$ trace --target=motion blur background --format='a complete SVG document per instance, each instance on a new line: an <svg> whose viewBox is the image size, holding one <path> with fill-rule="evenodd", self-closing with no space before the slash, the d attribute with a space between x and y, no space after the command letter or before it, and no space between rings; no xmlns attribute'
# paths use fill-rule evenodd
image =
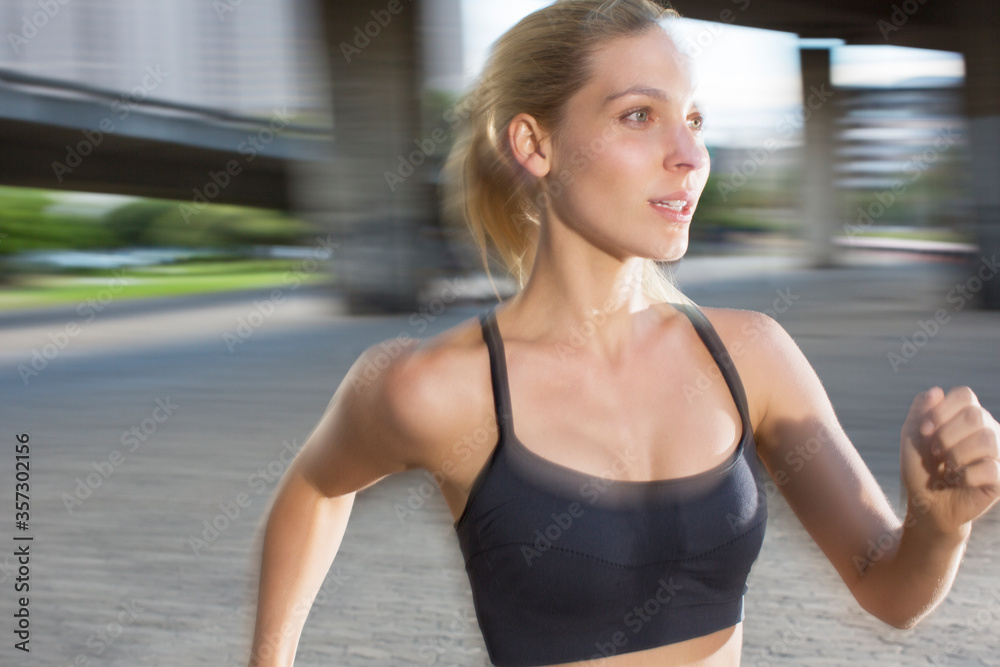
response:
<svg viewBox="0 0 1000 667"><path fill-rule="evenodd" d="M254 531L290 453L299 447L359 351L381 339L428 336L471 315L495 297L467 233L441 216L441 169L469 88L497 36L544 2L460 0L0 0L0 439L28 431L33 441L33 527L39 537L33 655L0 648L3 664L238 664L243 661L252 609ZM676 278L699 303L765 310L792 332L824 381L846 428L889 494L898 493L898 429L914 393L934 384L970 384L995 415L1000 407L998 340L1000 220L1000 8L994 0L677 0L683 47L696 67L712 169ZM475 625L453 632L455 608L472 613L467 587L441 498L419 497L420 521L405 518L423 478L406 478L361 494L339 561L344 569L307 628L300 664L487 664ZM747 599L772 624L747 622L746 664L917 664L934 654L949 664L999 664L1000 590L989 556L999 539L995 521L967 559L971 583L928 635L887 632L856 613L832 579L828 601L814 608L789 580L813 586L831 571L791 517L786 534L779 509L757 574L770 601ZM118 609L132 598L146 611L112 632ZM10 558L0 565L4 617L12 598ZM12 513L13 480L4 461L0 508ZM805 608L807 642L787 640L799 614ZM512 286L494 264L497 291L510 295ZM959 635L967 648L948 648L946 638ZM164 416L164 399L180 406Z"/></svg>
<svg viewBox="0 0 1000 667"><path fill-rule="evenodd" d="M121 296L261 285L309 253L317 234L333 234L339 249L311 279L326 284L354 310L412 311L440 280L482 272L463 230L450 229L440 216L440 167L463 109L455 103L477 74L493 39L542 2L493 3L453 0L336 3L218 0L160 2L4 0L0 10L5 45L0 51L0 235L0 274L7 288L0 309L77 298L80 282L127 266L133 279ZM992 3L812 3L718 0L677 4L684 16L684 45L699 70L713 169L692 233L691 256L748 253L799 257L813 266L843 265L881 248L959 258L997 249L997 60ZM976 300L985 307L1000 308L997 283L989 283Z"/></svg>

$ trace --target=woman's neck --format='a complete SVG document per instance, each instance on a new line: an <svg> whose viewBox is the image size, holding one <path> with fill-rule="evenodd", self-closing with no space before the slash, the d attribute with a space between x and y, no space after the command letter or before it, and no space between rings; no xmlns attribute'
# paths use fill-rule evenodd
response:
<svg viewBox="0 0 1000 667"><path fill-rule="evenodd" d="M643 291L644 259L637 257L618 259L602 251L569 230L554 234L543 226L528 280L524 287L509 303L510 319L515 321L518 333L532 339L566 342L572 339L573 349L588 349L603 356L617 358L645 332L642 322L648 319L637 315L649 313L650 302Z"/></svg>

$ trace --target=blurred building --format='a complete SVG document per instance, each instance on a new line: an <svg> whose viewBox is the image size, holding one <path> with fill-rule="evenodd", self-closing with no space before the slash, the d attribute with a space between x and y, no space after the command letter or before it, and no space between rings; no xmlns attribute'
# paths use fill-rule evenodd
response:
<svg viewBox="0 0 1000 667"><path fill-rule="evenodd" d="M117 0L56 1L6 0L0 7L0 145L0 182L11 185L143 195L193 201L208 189L207 201L291 208L285 165L291 160L324 160L329 152L316 142L329 136L329 80L322 68L322 38L316 26L314 3L305 1L175 0L164 2ZM230 173L224 173L230 159L239 160Z"/></svg>
<svg viewBox="0 0 1000 667"><path fill-rule="evenodd" d="M127 94L148 79L147 67L164 73L161 80L155 81L143 100L237 116L266 117L276 108L288 108L298 116L326 117L329 85L317 56L324 46L316 22L316 6L308 1L180 0L86 0L79 2L24 0L5 0L0 7L0 23L3 27L4 44L0 51L0 66L6 73L76 87Z"/></svg>
<svg viewBox="0 0 1000 667"><path fill-rule="evenodd" d="M975 234L970 224L974 213L965 183L965 165L968 159L967 130L961 88L917 80L894 88L842 87L838 88L836 137L837 185L842 189L845 208L844 230L849 237L880 228L899 226L958 231Z"/></svg>
<svg viewBox="0 0 1000 667"><path fill-rule="evenodd" d="M965 82L959 107L967 133L970 224L981 253L970 261L970 276L982 268L982 257L989 259L1000 250L1000 172L1000 50L995 42L1000 31L1000 4L993 0L967 0L951 3L886 0L827 0L819 3L796 0L762 0L742 3L723 0L674 0L673 4L687 17L795 33L810 40L835 40L839 43L905 46L961 53L965 62ZM837 264L837 251L832 240L841 234L847 219L836 186L838 179L851 177L840 172L833 157L838 149L838 128L861 120L859 104L872 110L881 107L881 113L925 113L930 98L902 100L899 93L877 92L852 95L855 105L815 104L805 125L805 154L802 167L801 217L813 241L813 258L818 267ZM830 49L814 41L801 49L803 95L832 87ZM981 281L982 288L976 295L980 306L1000 310L1000 280ZM847 128L847 153L860 147L850 143L851 132L862 128ZM902 130L913 138L914 123L907 119ZM860 161L844 155L848 171ZM885 150L868 141L865 150ZM886 164L883 156L871 161L871 165ZM900 128L881 128L887 136ZM871 114L865 123L875 122Z"/></svg>
<svg viewBox="0 0 1000 667"><path fill-rule="evenodd" d="M0 7L0 147L0 183L169 197L184 203L212 191L211 200L299 210L342 241L335 261L344 291L355 308L413 309L421 286L441 266L435 170L443 148L433 131L441 119L428 117L427 82L446 88L461 78L460 0L377 2L248 0L74 0L9 0ZM970 168L968 209L976 239L985 257L1000 250L1000 89L1000 4L993 0L935 3L888 0L696 0L673 0L685 17L865 44L893 44L963 53L967 77L961 100ZM843 233L845 214L836 183L877 183L873 169L898 160L888 136L902 128L919 143L920 124L951 103L916 92L854 92L848 105L819 103L805 122L799 218L812 239L815 264L835 265L837 252L832 239ZM830 50L814 45L801 51L803 97L831 85ZM979 294L982 305L1000 309L1000 281L990 281ZM925 120L899 118L902 108L919 110Z"/></svg>

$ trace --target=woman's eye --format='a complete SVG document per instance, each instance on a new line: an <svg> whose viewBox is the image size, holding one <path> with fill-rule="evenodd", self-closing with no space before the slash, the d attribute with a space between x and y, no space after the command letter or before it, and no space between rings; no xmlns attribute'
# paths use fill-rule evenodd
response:
<svg viewBox="0 0 1000 667"><path fill-rule="evenodd" d="M649 118L649 114L648 110L644 109L639 109L631 112L625 116L626 119L642 123L646 122Z"/></svg>
<svg viewBox="0 0 1000 667"><path fill-rule="evenodd" d="M704 124L704 119L700 116L696 116L688 120L689 124L693 130L698 131L703 130Z"/></svg>

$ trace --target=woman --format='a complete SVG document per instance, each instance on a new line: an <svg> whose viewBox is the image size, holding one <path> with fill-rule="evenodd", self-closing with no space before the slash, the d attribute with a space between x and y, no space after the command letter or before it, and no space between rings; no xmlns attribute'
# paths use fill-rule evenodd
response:
<svg viewBox="0 0 1000 667"><path fill-rule="evenodd" d="M820 381L791 338L774 320L755 312L694 306L657 271L655 261L676 261L686 252L690 222L710 168L687 65L664 27L676 16L645 0L568 0L529 15L500 39L470 103L470 115L448 165L458 202L486 257L489 239L521 286L516 296L429 340L400 343L391 364L377 363L387 347L375 344L356 361L281 484L266 528L252 665L291 665L308 608L338 549L357 491L392 473L422 468L432 472L452 513L490 659L497 665L603 664L609 667L696 665L731 667L739 664L746 575L761 545L766 517L764 475L768 473L864 609L893 627L910 628L935 607L949 590L974 520L996 502L1000 488L999 426L966 386L917 395L901 430L901 467L909 497L907 517L901 523L839 425ZM696 383L716 366L724 382ZM471 435L486 432L486 447L468 447ZM807 442L814 454L806 461L794 453Z"/></svg>

